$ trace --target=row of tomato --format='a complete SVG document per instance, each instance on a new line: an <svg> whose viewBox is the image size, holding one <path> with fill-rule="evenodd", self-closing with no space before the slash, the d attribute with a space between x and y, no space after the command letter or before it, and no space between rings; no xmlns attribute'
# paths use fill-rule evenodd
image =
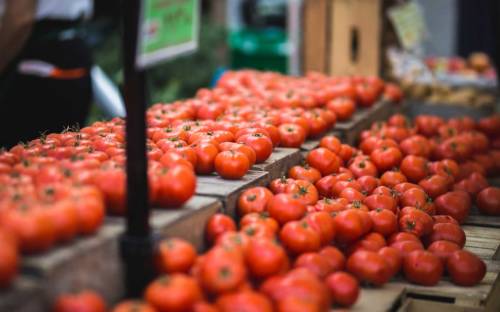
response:
<svg viewBox="0 0 500 312"><path fill-rule="evenodd" d="M247 311L327 311L332 304L346 307L355 303L360 293L359 282L379 287L400 275L412 283L427 286L436 285L445 275L458 286L473 286L482 280L486 272L486 265L479 257L464 249L466 236L460 225L467 218L474 199L482 212L495 215L500 214L500 188L488 186L484 173L494 175L499 172L498 152L494 144L500 125L500 118L496 116L473 123L473 128L463 127L469 118L442 120L442 126L453 127L454 135L446 137L451 131L438 130L430 135L425 131L432 131L432 127L419 125L424 118L437 121L436 117L422 116L415 119L416 128L403 115L394 115L385 123L379 123L363 134L359 149L343 144L332 135L321 138L320 147L310 152L304 165L291 167L287 176L272 181L268 187L252 187L242 193L238 202L239 226L228 216L217 214L211 217L206 226L206 238L211 247L203 255L197 255L193 246L184 240L172 238L162 242L157 253L158 272L166 274L153 281L145 291L144 301L125 301L116 306L114 311L204 311L236 311L244 307ZM447 149L427 143L432 139L455 150L447 140L456 137L470 150L467 157L446 158L434 151ZM65 304L74 304L79 298L63 298L55 305L63 312ZM463 181L470 181L473 187L464 187ZM461 141L470 135L475 139ZM398 137L393 133L404 133Z"/></svg>
<svg viewBox="0 0 500 312"><path fill-rule="evenodd" d="M275 146L298 147L308 138L317 137L335 125L336 121L350 118L357 106L369 106L382 97L399 102L400 93L397 88L377 78L332 78L316 74L300 78L287 77L278 74L244 71L226 73L216 88L199 90L195 98L167 104L155 104L147 110L147 143L149 194L151 204L157 207L179 208L194 194L196 186L196 174L210 174L214 172L227 179L240 179L253 164L266 161ZM100 228L106 214L123 215L126 209L125 136L125 120L118 118L107 121L97 122L81 129L68 129L61 133L52 133L0 152L0 287L8 286L17 273L19 254L42 253L57 244L66 244L79 235L92 235Z"/></svg>

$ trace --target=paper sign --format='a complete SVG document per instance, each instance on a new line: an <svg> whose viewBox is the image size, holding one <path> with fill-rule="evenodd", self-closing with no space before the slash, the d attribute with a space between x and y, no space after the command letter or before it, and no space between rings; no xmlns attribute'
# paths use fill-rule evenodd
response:
<svg viewBox="0 0 500 312"><path fill-rule="evenodd" d="M410 2L393 7L388 10L388 15L394 26L398 37L403 47L408 50L419 49L426 34L426 26L420 6L411 0Z"/></svg>

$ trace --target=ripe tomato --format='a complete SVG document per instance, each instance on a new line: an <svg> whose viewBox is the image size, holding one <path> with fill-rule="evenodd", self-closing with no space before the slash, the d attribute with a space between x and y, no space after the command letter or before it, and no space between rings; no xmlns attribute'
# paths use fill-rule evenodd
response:
<svg viewBox="0 0 500 312"><path fill-rule="evenodd" d="M216 172L224 179L240 179L246 174L250 167L250 163L247 156L241 152L231 150L220 152L216 157L214 163Z"/></svg>
<svg viewBox="0 0 500 312"><path fill-rule="evenodd" d="M336 98L332 100L327 103L327 108L331 111L335 113L339 121L342 121L347 120L352 116L355 111L356 107L356 104L352 98L344 97L339 97L341 98Z"/></svg>
<svg viewBox="0 0 500 312"><path fill-rule="evenodd" d="M205 230L207 239L209 242L213 242L221 235L226 232L231 231L236 231L237 228L235 223L230 217L220 213L216 213L210 217L207 223Z"/></svg>
<svg viewBox="0 0 500 312"><path fill-rule="evenodd" d="M378 148L373 151L370 155L371 160L376 166L380 172L384 172L393 168L399 166L402 160L402 155L401 151L397 148L393 147L381 147L383 148Z"/></svg>
<svg viewBox="0 0 500 312"><path fill-rule="evenodd" d="M318 201L314 207L314 211L323 211L331 213L332 212L336 212L341 211L346 209L346 205L348 205L348 201L346 199L342 198L333 199L327 198L326 197Z"/></svg>
<svg viewBox="0 0 500 312"><path fill-rule="evenodd" d="M280 142L281 146L285 147L298 148L305 142L306 138L306 132L303 127L297 124L289 123L284 123L278 127Z"/></svg>
<svg viewBox="0 0 500 312"><path fill-rule="evenodd" d="M398 231L398 221L396 216L394 212L390 211L391 210L377 208L369 212L371 219L373 223L373 231L381 234L386 237L387 237L394 233Z"/></svg>
<svg viewBox="0 0 500 312"><path fill-rule="evenodd" d="M162 208L175 208L181 206L194 195L196 187L196 177L193 171L188 167L181 165L173 165L168 167L164 167L159 170L158 187L159 189L156 198L156 204Z"/></svg>
<svg viewBox="0 0 500 312"><path fill-rule="evenodd" d="M339 196L341 196L340 195L344 189L349 188L359 191L361 191L361 184L354 179L350 178L346 180L340 180L336 182L333 186L332 190L334 195Z"/></svg>
<svg viewBox="0 0 500 312"><path fill-rule="evenodd" d="M365 228L365 225L361 215L356 210L350 209L348 210L340 211L334 218L335 225L336 231L336 241L343 243L347 243L355 241L361 237L365 233L369 231L369 229Z"/></svg>
<svg viewBox="0 0 500 312"><path fill-rule="evenodd" d="M462 249L465 245L466 237L465 232L459 227L461 226L451 223L438 223L433 225L433 231L427 239L428 243L433 243L431 242L443 240L452 242L458 244Z"/></svg>
<svg viewBox="0 0 500 312"><path fill-rule="evenodd" d="M486 273L486 266L483 260L474 254L468 251L464 250L457 250L452 253L448 256L446 264L447 273L448 272L453 283L462 286L473 286L479 283L484 277Z"/></svg>
<svg viewBox="0 0 500 312"><path fill-rule="evenodd" d="M420 135L414 135L403 140L400 144L400 148L404 155L410 155L419 156L425 158L430 158L431 152L429 141L424 137Z"/></svg>
<svg viewBox="0 0 500 312"><path fill-rule="evenodd" d="M267 208L269 215L276 220L282 225L290 221L297 220L303 217L306 212L306 206L300 196L296 194L280 193L281 194L274 195L269 202Z"/></svg>
<svg viewBox="0 0 500 312"><path fill-rule="evenodd" d="M287 179L284 175L283 177L272 180L270 184L269 183L269 188L273 193L274 194L284 193L288 185L293 183L296 180L288 178Z"/></svg>
<svg viewBox="0 0 500 312"><path fill-rule="evenodd" d="M335 225L333 219L328 212L314 212L307 215L304 219L309 225L312 228L317 231L320 235L320 240L322 245L326 245L331 243L335 237Z"/></svg>
<svg viewBox="0 0 500 312"><path fill-rule="evenodd" d="M262 212L264 213L250 213L243 216L240 221L240 227L242 228L247 225L255 223L261 223L268 227L271 231L276 233L279 229L279 225L277 221L273 218L271 218L267 212Z"/></svg>
<svg viewBox="0 0 500 312"><path fill-rule="evenodd" d="M311 166L319 170L323 176L334 173L337 173L339 169L341 160L338 156L326 148L321 147L313 150L308 154L307 159L307 163Z"/></svg>
<svg viewBox="0 0 500 312"><path fill-rule="evenodd" d="M461 171L457 162L453 160L449 159L443 159L443 160L435 162L434 162L429 165L431 173L445 176L449 176L451 175L456 180L459 176Z"/></svg>
<svg viewBox="0 0 500 312"><path fill-rule="evenodd" d="M387 246L385 246L378 250L378 254L382 256L386 261L388 265L391 277L392 276L396 276L394 275L398 274L401 269L403 258L403 256L399 250L393 247Z"/></svg>
<svg viewBox="0 0 500 312"><path fill-rule="evenodd" d="M317 276L322 279L326 277L332 270L329 260L323 255L319 253L315 252L309 252L301 254L295 261L294 266L296 268L305 268L310 271Z"/></svg>
<svg viewBox="0 0 500 312"><path fill-rule="evenodd" d="M218 308L214 305L203 301L198 301L200 302L195 303L192 308L192 312L219 312Z"/></svg>
<svg viewBox="0 0 500 312"><path fill-rule="evenodd" d="M403 182L394 186L393 189L395 191L400 195L407 191L408 190L414 188L422 189L420 186L412 183L407 182Z"/></svg>
<svg viewBox="0 0 500 312"><path fill-rule="evenodd" d="M219 147L220 151L227 151L231 150L240 152L244 153L247 157L248 158L250 167L254 165L256 161L256 154L254 150L248 146L243 144L236 143L230 142L225 142L220 144L219 143Z"/></svg>
<svg viewBox="0 0 500 312"><path fill-rule="evenodd" d="M399 219L399 223L400 231L408 232L414 234L419 237L432 233L433 218L425 212L419 209L412 207L406 207L401 210Z"/></svg>
<svg viewBox="0 0 500 312"><path fill-rule="evenodd" d="M496 187L487 187L478 193L476 200L477 205L481 213L489 215L500 215L500 188Z"/></svg>
<svg viewBox="0 0 500 312"><path fill-rule="evenodd" d="M268 203L273 196L272 192L268 188L264 187L253 187L245 190L240 196L238 202L238 207L240 216L243 216L249 213L256 212L260 213L266 211L266 207Z"/></svg>
<svg viewBox="0 0 500 312"><path fill-rule="evenodd" d="M363 202L370 210L381 209L386 209L391 211L394 213L398 212L397 211L397 203L395 199L391 196L385 195L374 194L364 198Z"/></svg>
<svg viewBox="0 0 500 312"><path fill-rule="evenodd" d="M88 185L89 186L81 186L72 188L71 197L75 206L78 221L79 233L83 235L89 235L95 233L104 220L105 212L104 200L101 192L96 187Z"/></svg>
<svg viewBox="0 0 500 312"><path fill-rule="evenodd" d="M305 221L292 221L285 224L282 228L280 232L280 239L283 244L291 253L295 254L299 254L307 252L311 252L319 250L321 246L321 237L319 233L314 229Z"/></svg>
<svg viewBox="0 0 500 312"><path fill-rule="evenodd" d="M53 312L68 312L79 311L106 312L106 305L102 297L93 291L85 290L75 294L63 294L58 297L55 302L53 308Z"/></svg>
<svg viewBox="0 0 500 312"><path fill-rule="evenodd" d="M112 168L105 168L97 171L93 178L93 184L98 187L104 196L107 211L116 215L122 215L125 213L126 189L126 178L125 171L121 168L116 167Z"/></svg>
<svg viewBox="0 0 500 312"><path fill-rule="evenodd" d="M245 251L245 258L249 272L253 276L257 278L265 278L277 274L282 271L287 264L287 256L283 247L274 240L263 237L255 237L250 240Z"/></svg>
<svg viewBox="0 0 500 312"><path fill-rule="evenodd" d="M126 300L117 304L111 311L112 312L130 312L134 311L139 312L155 312L156 310L149 304L145 302L138 300Z"/></svg>
<svg viewBox="0 0 500 312"><path fill-rule="evenodd" d="M365 160L356 160L352 162L349 166L349 170L353 173L356 178L359 178L363 176L371 176L376 177L378 176L378 172L377 168L374 164L374 163L368 160L364 159Z"/></svg>
<svg viewBox="0 0 500 312"><path fill-rule="evenodd" d="M398 232L391 235L388 240L388 244L391 245L394 243L402 241L412 241L419 242L421 245L420 239L415 235L411 233L405 232Z"/></svg>
<svg viewBox="0 0 500 312"><path fill-rule="evenodd" d="M459 223L456 219L449 215L435 215L433 216L434 224L441 223L452 223L458 225L459 225Z"/></svg>
<svg viewBox="0 0 500 312"><path fill-rule="evenodd" d="M416 250L410 253L403 259L403 268L406 279L413 283L426 286L433 286L437 284L443 275L443 265L440 259L432 253L428 251Z"/></svg>
<svg viewBox="0 0 500 312"><path fill-rule="evenodd" d="M351 158L354 153L354 148L347 144L342 144L339 152L338 155L344 163L347 163Z"/></svg>
<svg viewBox="0 0 500 312"><path fill-rule="evenodd" d="M297 165L290 168L288 172L288 176L293 179L298 180L305 180L310 182L311 183L315 183L319 180L321 179L321 173L317 169L306 164L307 165L301 166Z"/></svg>
<svg viewBox="0 0 500 312"><path fill-rule="evenodd" d="M161 242L156 253L156 266L161 273L187 273L195 262L196 254L196 250L192 244L182 239L176 238L169 238L171 239L166 239Z"/></svg>
<svg viewBox="0 0 500 312"><path fill-rule="evenodd" d="M391 272L387 262L383 257L376 252L364 250L358 250L349 257L347 261L347 270L355 276L356 276L358 280L380 286L388 282L391 277Z"/></svg>
<svg viewBox="0 0 500 312"><path fill-rule="evenodd" d="M200 275L203 288L208 292L214 294L219 294L238 289L246 280L246 275L247 273L242 254L232 252L227 250L222 247L215 247L205 254L205 257L201 265Z"/></svg>
<svg viewBox="0 0 500 312"><path fill-rule="evenodd" d="M317 201L319 197L318 191L314 185L308 181L304 180L297 180L287 186L285 192L289 194L297 195L299 199L306 205L314 205Z"/></svg>
<svg viewBox="0 0 500 312"><path fill-rule="evenodd" d="M402 160L400 168L401 172L405 175L408 180L413 183L417 183L427 176L429 172L427 159L423 157L411 155L408 155Z"/></svg>
<svg viewBox="0 0 500 312"><path fill-rule="evenodd" d="M452 217L460 223L464 222L468 215L471 207L471 201L470 197L467 192L459 191L452 191L441 195L435 199L436 209L436 213L444 215L448 215Z"/></svg>
<svg viewBox="0 0 500 312"><path fill-rule="evenodd" d="M271 301L267 297L260 293L252 290L245 290L241 291L223 295L217 298L216 305L220 312L230 312L239 310L243 307L249 311L253 311L272 312L273 308Z"/></svg>
<svg viewBox="0 0 500 312"><path fill-rule="evenodd" d="M362 203L365 197L365 195L356 189L351 187L347 187L342 190L338 196L341 198L345 198L350 203L359 202L357 203Z"/></svg>
<svg viewBox="0 0 500 312"><path fill-rule="evenodd" d="M346 260L344 255L340 250L335 247L331 246L326 246L319 251L319 254L324 256L327 260L331 269L331 272L341 271L345 268L345 264Z"/></svg>
<svg viewBox="0 0 500 312"><path fill-rule="evenodd" d="M364 236L359 240L349 246L346 250L346 254L349 255L359 250L377 251L382 248L386 246L386 242L384 238L381 234L374 232L370 232Z"/></svg>
<svg viewBox="0 0 500 312"><path fill-rule="evenodd" d="M145 298L147 302L160 312L173 311L171 312L178 311L179 312L188 310L196 302L202 299L202 292L195 279L184 274L176 273L174 274L161 276L148 285L145 291Z"/></svg>
<svg viewBox="0 0 500 312"><path fill-rule="evenodd" d="M254 134L247 134L242 136L237 139L237 143L241 143L249 146L255 151L256 155L256 163L261 163L268 159L272 152L273 146L272 142L270 138L260 133L256 133Z"/></svg>
<svg viewBox="0 0 500 312"><path fill-rule="evenodd" d="M425 178L419 182L419 186L421 186L428 195L433 199L445 193L450 189L451 185L450 180L445 177L441 175L432 175L426 178Z"/></svg>
<svg viewBox="0 0 500 312"><path fill-rule="evenodd" d="M329 290L333 300L337 304L346 307L352 306L357 300L359 293L360 289L358 281L351 275L345 272L335 272L330 275L326 278L325 282Z"/></svg>
<svg viewBox="0 0 500 312"><path fill-rule="evenodd" d="M342 142L341 144L341 142L337 137L332 135L327 135L329 136L325 136L321 139L319 144L320 146L328 149L334 153L337 154L340 152Z"/></svg>
<svg viewBox="0 0 500 312"><path fill-rule="evenodd" d="M0 235L0 288L4 288L8 287L17 274L18 272L19 257L17 248L17 244L14 238L9 236L11 233L5 233L1 232Z"/></svg>
<svg viewBox="0 0 500 312"><path fill-rule="evenodd" d="M419 239L418 241L412 240L403 240L401 241L395 241L394 243L390 244L390 247L392 247L396 249L400 252L403 257L405 257L410 253L416 250L424 250L424 248Z"/></svg>
<svg viewBox="0 0 500 312"><path fill-rule="evenodd" d="M415 207L419 209L422 209L426 211L431 209L427 209L425 206L434 205L431 198L421 189L417 188L411 188L403 193L400 198L400 204L402 207L406 206Z"/></svg>
<svg viewBox="0 0 500 312"><path fill-rule="evenodd" d="M455 251L461 249L459 245L450 241L446 240L436 240L429 245L427 249L430 252L439 257L443 264L444 265L446 265L447 260L450 255Z"/></svg>
<svg viewBox="0 0 500 312"><path fill-rule="evenodd" d="M78 217L76 208L73 201L68 199L64 199L53 203L41 205L42 209L44 209L46 213L51 220L55 230L56 236L56 242L67 242L71 240L75 237L79 230L78 223Z"/></svg>
<svg viewBox="0 0 500 312"><path fill-rule="evenodd" d="M376 187L380 186L380 181L378 178L371 176L362 176L357 179L357 181L360 185L361 187L361 191L366 194L371 194Z"/></svg>
<svg viewBox="0 0 500 312"><path fill-rule="evenodd" d="M271 238L269 239L275 238L276 231L275 231L271 228L265 224L261 222L253 222L255 223L248 224L241 228L240 232L245 234L246 235L251 238L254 237L262 237Z"/></svg>
<svg viewBox="0 0 500 312"><path fill-rule="evenodd" d="M199 142L191 145L194 150L196 154L197 161L195 167L196 173L201 174L211 174L214 170L214 165L215 159L219 151L218 147L214 144L205 142Z"/></svg>

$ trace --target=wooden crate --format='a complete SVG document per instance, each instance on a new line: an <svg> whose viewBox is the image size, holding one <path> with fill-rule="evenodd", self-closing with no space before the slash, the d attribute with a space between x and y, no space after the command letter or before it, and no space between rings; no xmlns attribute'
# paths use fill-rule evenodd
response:
<svg viewBox="0 0 500 312"><path fill-rule="evenodd" d="M303 45L302 52L303 56L302 69L304 73L311 71L316 71L324 73L328 72L328 57L330 45L328 43L328 28L330 20L330 0L304 0L303 27Z"/></svg>
<svg viewBox="0 0 500 312"><path fill-rule="evenodd" d="M269 181L280 177L286 174L291 167L298 164L302 161L302 155L299 149L289 148L281 148L279 147L274 149L274 150L270 157L263 163L254 165L252 170L261 171L266 171L269 175Z"/></svg>

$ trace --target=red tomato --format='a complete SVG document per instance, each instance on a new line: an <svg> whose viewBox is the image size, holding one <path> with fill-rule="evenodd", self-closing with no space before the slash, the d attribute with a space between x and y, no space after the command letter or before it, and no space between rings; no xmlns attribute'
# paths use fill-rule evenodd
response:
<svg viewBox="0 0 500 312"><path fill-rule="evenodd" d="M351 209L348 210L340 211L335 217L334 219L336 231L336 239L340 242L347 243L355 241L361 237L364 233L368 232L371 228L372 224L368 226L364 223L363 218L358 211Z"/></svg>
<svg viewBox="0 0 500 312"><path fill-rule="evenodd" d="M75 311L102 312L106 312L106 305L102 297L93 291L87 290L74 294L63 294L59 296L54 303L53 312L71 312Z"/></svg>
<svg viewBox="0 0 500 312"><path fill-rule="evenodd" d="M454 218L460 223L464 222L468 215L471 207L471 202L470 197L467 192L459 191L451 191L453 192L448 192L436 198L435 202L436 206L436 212L439 214L448 215Z"/></svg>
<svg viewBox="0 0 500 312"><path fill-rule="evenodd" d="M391 211L394 213L398 212L397 211L397 203L395 199L391 196L385 195L374 194L367 197L363 200L363 202L370 210L381 209L386 209Z"/></svg>
<svg viewBox="0 0 500 312"><path fill-rule="evenodd" d="M290 221L297 220L302 218L306 212L306 206L301 199L299 195L295 194L282 193L273 196L268 203L267 209L270 216L278 221L282 225Z"/></svg>
<svg viewBox="0 0 500 312"><path fill-rule="evenodd" d="M220 312L229 312L236 311L244 306L248 311L252 311L273 312L273 307L271 301L267 297L260 293L252 290L244 290L242 291L236 292L223 295L217 298L216 305Z"/></svg>
<svg viewBox="0 0 500 312"><path fill-rule="evenodd" d="M326 277L326 276L332 272L332 268L328 259L323 255L319 253L315 252L309 252L301 254L295 261L294 268L305 268L310 271L317 276L322 279Z"/></svg>
<svg viewBox="0 0 500 312"><path fill-rule="evenodd" d="M296 254L300 254L305 252L309 252L318 251L321 246L321 237L319 233L315 230L305 221L292 221L285 224L282 228L280 232L280 239L283 244L291 253Z"/></svg>
<svg viewBox="0 0 500 312"><path fill-rule="evenodd" d="M432 233L430 235L427 239L428 242L431 243L435 241L446 240L455 243L463 248L465 244L466 238L465 232L459 227L461 226L451 223L438 223L434 224Z"/></svg>
<svg viewBox="0 0 500 312"><path fill-rule="evenodd" d="M342 121L347 120L352 116L355 111L356 107L356 104L352 98L335 98L327 103L327 108L331 111L335 113L339 121Z"/></svg>
<svg viewBox="0 0 500 312"><path fill-rule="evenodd" d="M256 163L261 163L268 159L272 152L273 146L272 142L270 138L260 133L256 133L254 134L247 134L242 136L237 139L237 143L241 143L249 146L255 151L256 155Z"/></svg>
<svg viewBox="0 0 500 312"><path fill-rule="evenodd" d="M298 148L305 142L306 138L306 131L299 125L291 123L283 123L278 128L280 138L281 146L285 147L289 147Z"/></svg>
<svg viewBox="0 0 500 312"><path fill-rule="evenodd" d="M477 205L481 213L492 215L500 215L500 188L496 187L487 187L478 193L476 200Z"/></svg>
<svg viewBox="0 0 500 312"><path fill-rule="evenodd" d="M431 252L420 250L415 250L407 255L404 259L403 264L403 268L406 279L413 283L426 286L433 286L437 284L443 275L443 265L440 259Z"/></svg>
<svg viewBox="0 0 500 312"><path fill-rule="evenodd" d="M241 254L235 254L230 251L226 250L222 247L217 247L212 249L204 255L204 259L201 265L200 272L201 284L208 293L215 294L219 294L235 290L242 286L245 283L247 271Z"/></svg>
<svg viewBox="0 0 500 312"><path fill-rule="evenodd" d="M345 268L345 264L346 260L344 255L340 250L335 247L331 246L326 246L319 251L319 254L323 255L327 260L329 263L330 268L331 266L331 272L341 271Z"/></svg>
<svg viewBox="0 0 500 312"><path fill-rule="evenodd" d="M403 258L403 256L399 250L393 247L387 246L378 250L378 254L382 256L386 261L388 265L390 272L390 276L394 276L399 273L401 269Z"/></svg>
<svg viewBox="0 0 500 312"><path fill-rule="evenodd" d="M333 219L328 212L314 212L307 215L304 219L310 226L320 234L321 245L326 245L331 243L335 237L335 225Z"/></svg>
<svg viewBox="0 0 500 312"><path fill-rule="evenodd" d="M159 189L156 199L156 204L163 208L174 208L182 206L185 202L191 198L195 192L196 186L196 177L193 171L188 167L181 165L174 165L167 167L160 168L158 183Z"/></svg>
<svg viewBox="0 0 500 312"><path fill-rule="evenodd" d="M196 173L201 174L211 174L214 170L214 165L215 159L219 151L217 146L211 143L201 142L190 145L195 150L197 160L195 168L196 169Z"/></svg>
<svg viewBox="0 0 500 312"><path fill-rule="evenodd" d="M349 170L351 170L355 177L358 178L364 176L371 176L376 177L378 176L378 172L377 168L371 161L367 160L356 160L349 165Z"/></svg>
<svg viewBox="0 0 500 312"><path fill-rule="evenodd" d="M435 198L447 192L450 188L450 180L445 177L441 175L432 175L420 181L419 184L430 197Z"/></svg>
<svg viewBox="0 0 500 312"><path fill-rule="evenodd" d="M410 182L416 183L420 181L428 175L428 161L424 157L409 155L402 160L400 168L401 171L406 177Z"/></svg>
<svg viewBox="0 0 500 312"><path fill-rule="evenodd" d="M386 237L398 231L398 223L396 215L392 211L385 209L375 209L369 212L371 219L373 223L373 231L381 234Z"/></svg>
<svg viewBox="0 0 500 312"><path fill-rule="evenodd" d="M290 178L297 180L306 180L312 183L316 183L317 181L321 179L321 173L315 168L308 165L301 166L297 165L289 169L288 174Z"/></svg>
<svg viewBox="0 0 500 312"><path fill-rule="evenodd" d="M435 255L439 257L443 264L444 265L446 265L447 260L450 255L455 251L461 249L459 245L450 241L444 240L438 240L433 242L428 246L427 250L431 252Z"/></svg>
<svg viewBox="0 0 500 312"><path fill-rule="evenodd" d="M329 136L324 136L320 141L320 147L323 147L328 149L334 153L337 154L340 152L342 142L341 144L341 142L337 137L332 135L327 135Z"/></svg>
<svg viewBox="0 0 500 312"><path fill-rule="evenodd" d="M478 257L470 252L465 250L457 250L447 257L446 268L448 272L453 283L462 286L473 286L479 283L484 277L486 273L486 266L483 260Z"/></svg>
<svg viewBox="0 0 500 312"><path fill-rule="evenodd" d="M156 255L156 266L161 273L188 273L195 260L197 254L196 250L192 244L184 240L177 238L169 238L171 239L166 239L160 242Z"/></svg>
<svg viewBox="0 0 500 312"><path fill-rule="evenodd" d="M351 275L347 273L343 272L335 272L326 278L325 282L329 290L333 300L337 304L346 307L352 306L357 300L359 293L360 289L358 281Z"/></svg>
<svg viewBox="0 0 500 312"><path fill-rule="evenodd" d="M388 264L384 258L376 252L363 250L359 250L352 254L347 261L347 270L355 276L356 276L358 280L380 286L388 282L391 277L391 272Z"/></svg>
<svg viewBox="0 0 500 312"><path fill-rule="evenodd" d="M294 179L286 178L284 175L283 177L275 179L269 184L269 189L275 194L284 193L288 185L293 183L294 181Z"/></svg>
<svg viewBox="0 0 500 312"><path fill-rule="evenodd" d="M263 278L277 274L284 268L287 262L287 256L283 247L273 240L265 237L255 237L250 240L248 246L245 251L245 258L249 272L253 276L257 278Z"/></svg>
<svg viewBox="0 0 500 312"><path fill-rule="evenodd" d="M340 158L335 154L329 150L325 148L320 147L320 148L315 149L310 152L307 157L307 161L309 165L319 170L323 176L334 173L338 172L340 165Z"/></svg>
<svg viewBox="0 0 500 312"><path fill-rule="evenodd" d="M357 181L361 186L361 191L367 194L371 194L376 187L380 186L380 180L372 176L362 176L357 179Z"/></svg>
<svg viewBox="0 0 500 312"><path fill-rule="evenodd" d="M142 312L154 312L156 311L150 304L143 302L139 300L126 300L119 303L115 306L111 312L129 312L133 311Z"/></svg>
<svg viewBox="0 0 500 312"><path fill-rule="evenodd" d="M272 192L268 188L264 187L253 187L245 190L240 196L238 202L238 206L240 217L253 212L258 212L258 213L266 211L267 204L273 196Z"/></svg>
<svg viewBox="0 0 500 312"><path fill-rule="evenodd" d="M248 171L250 167L250 163L248 157L244 153L236 151L231 150L221 152L217 155L214 161L215 169L220 176L225 179L239 179L243 177Z"/></svg>
<svg viewBox="0 0 500 312"><path fill-rule="evenodd" d="M382 147L384 148L378 148L373 151L370 155L371 160L377 167L379 171L383 172L391 169L395 167L399 166L402 159L402 155L401 151L397 148L393 147L386 147L388 148Z"/></svg>
<svg viewBox="0 0 500 312"><path fill-rule="evenodd" d="M206 232L206 236L209 242L213 242L221 235L226 232L232 231L236 231L237 228L235 223L230 217L220 213L216 213L210 217L207 223L205 231Z"/></svg>

